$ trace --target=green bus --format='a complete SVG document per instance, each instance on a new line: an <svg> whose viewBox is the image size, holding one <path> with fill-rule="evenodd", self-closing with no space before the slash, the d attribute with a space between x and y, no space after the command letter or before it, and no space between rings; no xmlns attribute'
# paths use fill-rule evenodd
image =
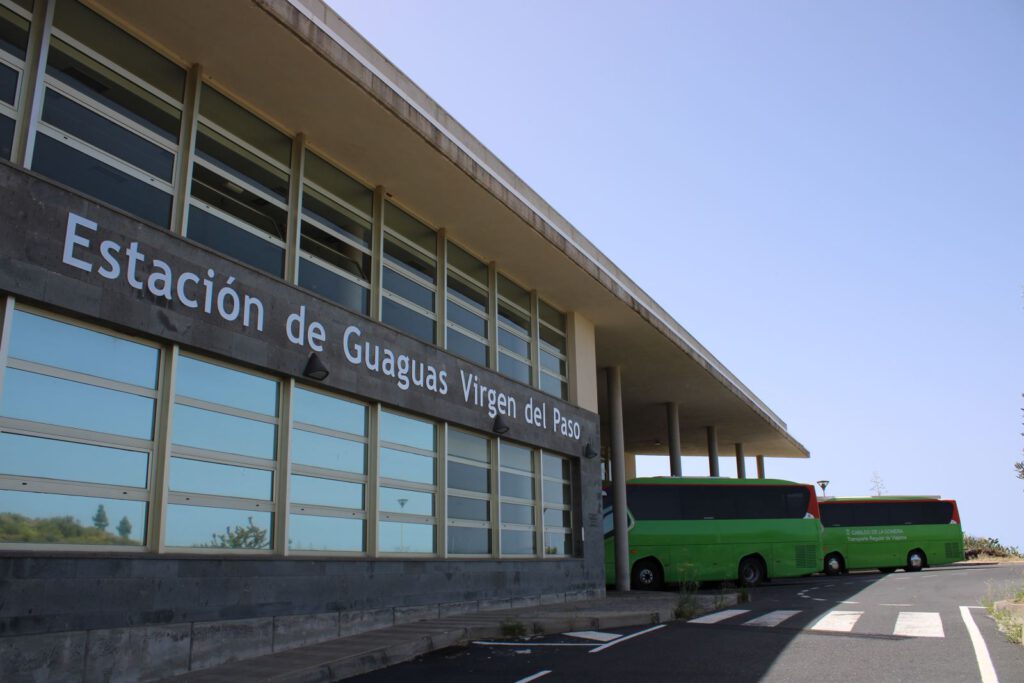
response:
<svg viewBox="0 0 1024 683"><path fill-rule="evenodd" d="M769 578L808 575L818 571L821 564L821 526L818 519L817 500L813 486L780 480L752 479L656 477L629 480L626 487L631 587L638 589L656 590L669 583L733 580L744 586L754 586ZM615 583L613 511L610 488L605 491L604 506L605 555L606 582Z"/></svg>
<svg viewBox="0 0 1024 683"><path fill-rule="evenodd" d="M925 567L952 563L964 559L963 534L956 502L935 497L873 497L869 498L832 498L819 500L822 525L824 568L826 574L835 575L854 569L878 569L887 573L903 567L906 571L918 571Z"/></svg>

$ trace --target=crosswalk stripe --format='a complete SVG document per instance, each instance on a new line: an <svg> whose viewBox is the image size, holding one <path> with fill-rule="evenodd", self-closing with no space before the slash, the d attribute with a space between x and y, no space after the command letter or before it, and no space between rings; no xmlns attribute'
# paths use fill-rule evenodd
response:
<svg viewBox="0 0 1024 683"><path fill-rule="evenodd" d="M944 632L940 615L936 612L899 612L893 635L900 636L921 637L944 638Z"/></svg>
<svg viewBox="0 0 1024 683"><path fill-rule="evenodd" d="M776 610L751 620L744 623L745 626L770 627L774 627L801 612L801 610Z"/></svg>
<svg viewBox="0 0 1024 683"><path fill-rule="evenodd" d="M730 609L710 614L689 620L688 623L707 624L713 624L749 612L749 610L739 609Z"/></svg>
<svg viewBox="0 0 1024 683"><path fill-rule="evenodd" d="M811 628L811 630L820 631L845 632L850 632L863 614L863 611L853 611L833 610L816 622Z"/></svg>

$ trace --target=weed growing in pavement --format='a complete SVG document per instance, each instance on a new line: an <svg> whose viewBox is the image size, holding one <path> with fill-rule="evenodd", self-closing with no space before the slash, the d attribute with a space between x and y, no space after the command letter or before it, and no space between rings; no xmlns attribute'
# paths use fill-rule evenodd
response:
<svg viewBox="0 0 1024 683"><path fill-rule="evenodd" d="M1017 603L1024 604L1024 582L1014 582L996 586L989 582L987 595L980 601L986 610L995 620L1000 630L1010 642L1020 644L1024 635L1024 623L1005 608L997 608L996 603L1005 600Z"/></svg>
<svg viewBox="0 0 1024 683"><path fill-rule="evenodd" d="M699 583L691 577L696 576L693 566L688 564L682 566L679 573L681 578L679 585L679 595L677 605L674 612L677 619L689 619L697 616L700 611L699 601L696 593L699 587Z"/></svg>
<svg viewBox="0 0 1024 683"><path fill-rule="evenodd" d="M519 638L527 636L527 627L521 622L508 620L510 621L503 621L500 626L502 636L508 638Z"/></svg>

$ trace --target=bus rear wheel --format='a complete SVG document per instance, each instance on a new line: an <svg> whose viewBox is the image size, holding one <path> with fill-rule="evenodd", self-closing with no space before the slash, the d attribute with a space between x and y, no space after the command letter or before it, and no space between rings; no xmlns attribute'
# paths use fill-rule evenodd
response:
<svg viewBox="0 0 1024 683"><path fill-rule="evenodd" d="M837 576L843 572L845 564L842 556L838 553L831 553L824 559L824 574L831 576Z"/></svg>
<svg viewBox="0 0 1024 683"><path fill-rule="evenodd" d="M759 557L753 556L749 556L742 559L739 564L738 573L738 582L740 586L747 587L754 587L762 583L766 577L766 571L763 562Z"/></svg>
<svg viewBox="0 0 1024 683"><path fill-rule="evenodd" d="M911 572L921 571L926 565L926 557L923 551L919 549L916 549L909 552L907 558L906 571Z"/></svg>
<svg viewBox="0 0 1024 683"><path fill-rule="evenodd" d="M637 562L633 567L631 575L631 587L635 590L661 590L664 585L664 577L662 568L660 564L654 560L650 559L645 559Z"/></svg>

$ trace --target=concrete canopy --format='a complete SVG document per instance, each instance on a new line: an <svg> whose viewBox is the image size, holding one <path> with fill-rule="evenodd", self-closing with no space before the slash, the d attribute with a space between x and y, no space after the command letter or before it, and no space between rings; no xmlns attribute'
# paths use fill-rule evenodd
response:
<svg viewBox="0 0 1024 683"><path fill-rule="evenodd" d="M343 165L346 171L371 186L383 186L396 203L437 228L485 261L496 261L507 276L536 288L540 296L563 310L575 311L595 325L597 367L619 366L622 372L626 451L666 453L667 434L665 402L678 402L684 454L706 454L705 425L716 424L724 455L730 455L727 444L742 441L749 456L808 457L808 451L790 436L784 423L613 263L446 112L320 0L251 0L244 2L208 2L204 0L88 0L88 5L153 43L185 67L200 64L204 80L236 97L289 134L305 133L310 148Z"/></svg>

